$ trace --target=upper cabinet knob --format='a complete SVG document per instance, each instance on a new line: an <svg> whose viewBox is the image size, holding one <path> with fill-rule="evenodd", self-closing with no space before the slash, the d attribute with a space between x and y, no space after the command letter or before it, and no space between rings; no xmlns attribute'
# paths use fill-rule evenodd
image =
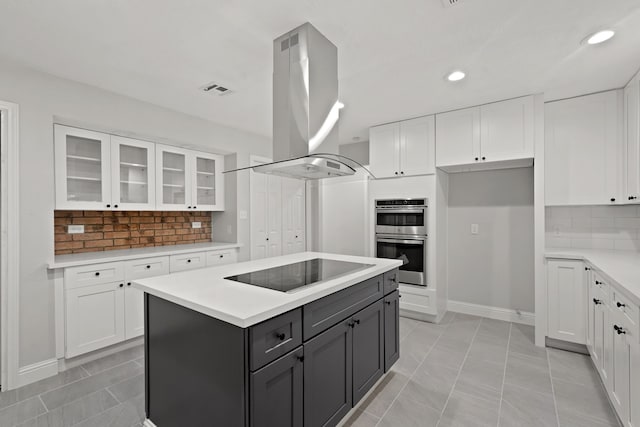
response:
<svg viewBox="0 0 640 427"><path fill-rule="evenodd" d="M480 159L477 157L475 157L475 161L478 161Z"/></svg>
<svg viewBox="0 0 640 427"><path fill-rule="evenodd" d="M397 170L395 173L394 171L395 175L399 175L398 174Z"/></svg>
<svg viewBox="0 0 640 427"><path fill-rule="evenodd" d="M107 204L106 207L109 208L112 206L109 204Z"/></svg>
<svg viewBox="0 0 640 427"><path fill-rule="evenodd" d="M611 198L610 200L611 202L615 202L617 200L615 198Z"/></svg>
<svg viewBox="0 0 640 427"><path fill-rule="evenodd" d="M487 159L486 158L484 155L482 158L483 161Z"/></svg>

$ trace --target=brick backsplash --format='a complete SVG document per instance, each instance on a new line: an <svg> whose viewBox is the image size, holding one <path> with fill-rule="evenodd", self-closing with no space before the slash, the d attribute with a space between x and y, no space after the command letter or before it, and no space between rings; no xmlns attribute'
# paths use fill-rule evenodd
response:
<svg viewBox="0 0 640 427"><path fill-rule="evenodd" d="M54 211L55 255L123 249L207 242L212 241L211 222L211 212L135 211ZM85 225L85 232L81 234L69 234L67 229L70 224ZM201 221L201 229L192 229L192 221Z"/></svg>
<svg viewBox="0 0 640 427"><path fill-rule="evenodd" d="M567 207L546 207L546 247L555 248L561 247L566 248L599 249L627 251L640 251L640 206L629 205L625 206L589 206Z"/></svg>

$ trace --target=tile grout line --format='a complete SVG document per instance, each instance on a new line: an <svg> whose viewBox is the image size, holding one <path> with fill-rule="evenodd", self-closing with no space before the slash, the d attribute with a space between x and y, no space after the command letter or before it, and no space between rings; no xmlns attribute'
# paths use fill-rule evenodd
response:
<svg viewBox="0 0 640 427"><path fill-rule="evenodd" d="M83 366L85 365L80 365L80 368L90 377L93 375Z"/></svg>
<svg viewBox="0 0 640 427"><path fill-rule="evenodd" d="M558 407L555 390L552 372L550 359L549 352L545 346L545 350L547 362L547 367L549 372L549 376L551 385L552 396L553 398L557 425L560 426Z"/></svg>
<svg viewBox="0 0 640 427"><path fill-rule="evenodd" d="M509 350L511 337L512 327L513 325L510 321L509 326L509 331L507 344L506 349L506 354L504 367L503 374L503 379L502 383L498 413L497 426L499 426L500 422L502 406L503 402L504 388L506 380L506 374L509 356Z"/></svg>
<svg viewBox="0 0 640 427"><path fill-rule="evenodd" d="M382 415L376 423L375 426L377 427L391 408L407 385L408 385L410 381L413 376L417 371L436 345L444 333L451 323L449 323L440 333L438 337L428 350L425 355L411 374L408 378L408 380L399 391ZM455 313L454 318L455 320Z"/></svg>
<svg viewBox="0 0 640 427"><path fill-rule="evenodd" d="M118 404L124 403L118 399L108 387L105 387L104 390L115 399ZM119 384L121 383L116 383Z"/></svg>
<svg viewBox="0 0 640 427"><path fill-rule="evenodd" d="M43 400L41 396L42 395L38 395L38 397L42 404L45 409L45 413L51 412L50 411L49 409Z"/></svg>
<svg viewBox="0 0 640 427"><path fill-rule="evenodd" d="M436 422L436 427L439 426L452 394L453 394L456 385L459 379L472 347L473 343L475 340L482 321L482 319L478 324L475 331L468 348L464 358L462 362L455 380L445 403L441 411L440 416L437 423Z"/></svg>

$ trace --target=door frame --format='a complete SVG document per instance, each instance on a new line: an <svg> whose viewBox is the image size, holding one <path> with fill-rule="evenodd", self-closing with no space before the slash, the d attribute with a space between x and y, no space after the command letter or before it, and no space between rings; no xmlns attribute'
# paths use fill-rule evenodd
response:
<svg viewBox="0 0 640 427"><path fill-rule="evenodd" d="M19 106L15 103L0 101L0 120L2 120L2 133L0 145L0 171L1 175L0 200L0 332L0 379L3 391L17 387L19 366L19 342L18 338L19 302L19 189L18 181L19 175Z"/></svg>
<svg viewBox="0 0 640 427"><path fill-rule="evenodd" d="M255 173L252 168L250 169L249 182L249 198L250 214L249 219L250 228L249 233L251 245L250 246L250 259L253 260L255 256L255 252L253 243L253 237L254 225L252 219L252 215L254 215L252 203L253 201L254 178L253 177ZM249 166L257 166L263 164L271 163L272 159L267 157L255 155L250 155L249 160Z"/></svg>

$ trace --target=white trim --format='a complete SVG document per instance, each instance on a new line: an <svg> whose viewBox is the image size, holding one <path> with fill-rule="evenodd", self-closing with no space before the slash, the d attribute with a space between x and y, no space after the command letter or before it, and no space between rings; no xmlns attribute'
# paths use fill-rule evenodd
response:
<svg viewBox="0 0 640 427"><path fill-rule="evenodd" d="M82 354L72 358L62 358L57 360L58 366L58 371L62 372L67 370L105 357L131 348L139 346L144 344L144 336L139 336L126 341L120 342L104 348L98 349L88 353Z"/></svg>
<svg viewBox="0 0 640 427"><path fill-rule="evenodd" d="M0 341L0 379L3 391L18 387L19 351L18 327L19 315L19 213L19 188L18 184L19 174L19 108L17 104L0 101L0 117L2 121L2 133L0 148L1 197L0 204L0 233L1 237L0 258L1 271L0 276Z"/></svg>
<svg viewBox="0 0 640 427"><path fill-rule="evenodd" d="M544 117L544 94L536 94L534 98L534 112L535 116L534 129L534 202L534 280L535 333L535 345L544 348L547 328L547 299L546 268L544 256L545 246L545 154L544 136L545 132Z"/></svg>
<svg viewBox="0 0 640 427"><path fill-rule="evenodd" d="M515 310L469 303L449 300L447 306L448 311L478 316L493 319L534 326L535 322L535 314L530 312L521 312L519 313Z"/></svg>
<svg viewBox="0 0 640 427"><path fill-rule="evenodd" d="M143 427L157 427L151 420L147 419L145 419L143 423Z"/></svg>
<svg viewBox="0 0 640 427"><path fill-rule="evenodd" d="M17 386L21 387L58 374L58 360L54 358L20 368L18 374L18 382Z"/></svg>

